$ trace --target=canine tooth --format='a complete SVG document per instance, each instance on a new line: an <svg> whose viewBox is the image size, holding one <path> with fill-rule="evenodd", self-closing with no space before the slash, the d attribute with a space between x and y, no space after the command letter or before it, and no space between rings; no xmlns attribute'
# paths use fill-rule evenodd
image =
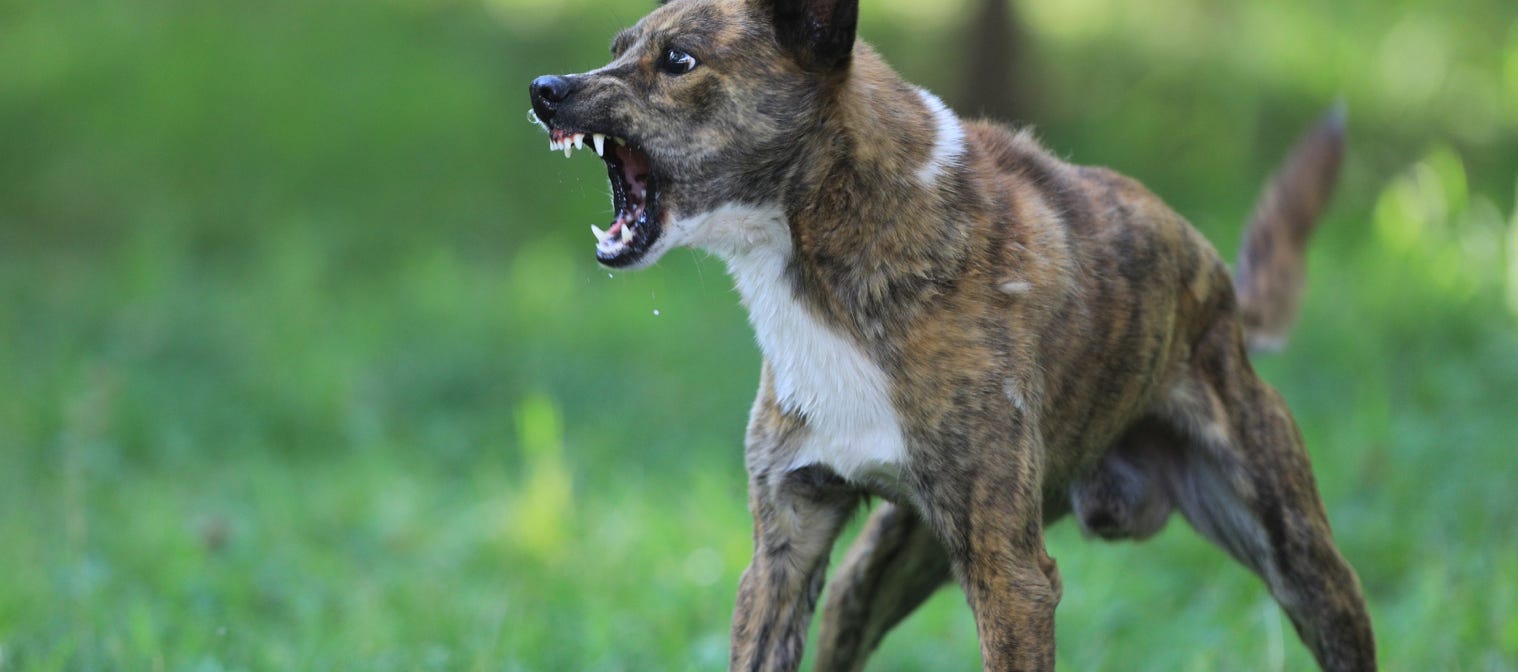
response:
<svg viewBox="0 0 1518 672"><path fill-rule="evenodd" d="M634 235L634 231L630 225L624 224L624 225L621 231L620 239L623 244L627 244L631 242Z"/></svg>
<svg viewBox="0 0 1518 672"><path fill-rule="evenodd" d="M563 151L566 158L568 158L572 155L573 146L568 139L565 139L562 144Z"/></svg>
<svg viewBox="0 0 1518 672"><path fill-rule="evenodd" d="M609 232L604 231L594 224L590 224L593 233L600 242L605 242L610 236Z"/></svg>
<svg viewBox="0 0 1518 672"><path fill-rule="evenodd" d="M604 156L604 149L605 135L596 132L592 137L593 147L598 156Z"/></svg>
<svg viewBox="0 0 1518 672"><path fill-rule="evenodd" d="M575 149L580 150L584 148L583 139L584 141L584 134L576 133L574 136L574 141Z"/></svg>

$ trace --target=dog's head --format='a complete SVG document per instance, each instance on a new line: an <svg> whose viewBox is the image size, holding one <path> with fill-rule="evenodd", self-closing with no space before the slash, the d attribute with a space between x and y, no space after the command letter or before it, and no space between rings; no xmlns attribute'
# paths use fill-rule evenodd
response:
<svg viewBox="0 0 1518 672"><path fill-rule="evenodd" d="M551 147L569 154L574 149L592 148L607 163L615 218L606 232L595 226L598 261L608 267L635 268L650 265L675 245L701 245L703 215L727 204L754 204L774 201L805 137L816 132L830 93L846 78L854 45L858 0L675 0L664 4L612 40L612 61L600 69L576 75L539 77L530 84L533 117L549 130Z"/></svg>

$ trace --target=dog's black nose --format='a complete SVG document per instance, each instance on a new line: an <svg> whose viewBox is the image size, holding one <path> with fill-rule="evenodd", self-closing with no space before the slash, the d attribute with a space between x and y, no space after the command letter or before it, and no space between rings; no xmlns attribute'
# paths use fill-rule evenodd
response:
<svg viewBox="0 0 1518 672"><path fill-rule="evenodd" d="M553 117L559 104L563 102L570 92L572 82L565 77L549 75L536 78L530 85L531 100L533 109L539 119L546 123Z"/></svg>

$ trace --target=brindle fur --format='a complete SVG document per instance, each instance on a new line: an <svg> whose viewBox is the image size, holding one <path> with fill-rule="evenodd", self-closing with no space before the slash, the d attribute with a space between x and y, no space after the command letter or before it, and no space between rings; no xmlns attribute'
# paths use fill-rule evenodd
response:
<svg viewBox="0 0 1518 672"><path fill-rule="evenodd" d="M809 421L781 404L767 358L745 443L756 551L739 587L732 633L732 669L794 670L821 590L829 551L865 494L884 497L849 555L828 599L818 662L821 669L858 669L886 631L952 574L973 608L986 670L1050 669L1054 659L1054 610L1062 592L1059 573L1044 548L1043 529L1074 508L1084 530L1108 538L1152 535L1177 508L1195 528L1261 576L1325 670L1374 669L1374 644L1357 577L1334 546L1298 431L1279 395L1255 375L1245 350L1245 335L1283 335L1300 281L1300 251L1314 215L1333 180L1343 130L1331 123L1304 145L1270 190L1248 238L1275 251L1245 247L1247 275L1286 281L1256 283L1242 308L1223 260L1196 230L1138 183L1105 169L1067 165L1029 136L987 123L964 123L964 151L927 184L914 179L938 140L931 111L921 96L853 35L857 0L674 0L615 38L611 65L576 77L552 124L561 128L613 128L648 152L658 173L667 223L732 204L781 206L792 249L783 282L816 318L852 341L886 373L907 454L895 474L844 477L822 464L795 464ZM661 75L652 64L671 45L696 55L702 66L679 78Z"/></svg>

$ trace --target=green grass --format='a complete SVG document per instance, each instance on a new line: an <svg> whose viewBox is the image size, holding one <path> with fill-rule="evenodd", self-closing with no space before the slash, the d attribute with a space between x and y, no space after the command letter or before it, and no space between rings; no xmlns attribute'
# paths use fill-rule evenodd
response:
<svg viewBox="0 0 1518 672"><path fill-rule="evenodd" d="M0 670L511 669L721 669L735 584L751 548L740 444L759 359L720 262L679 252L648 272L612 277L592 264L585 224L606 214L597 164L556 158L522 117L531 75L597 66L611 31L640 15L643 4L402 1L128 6L72 0L0 7L0 285ZM1048 70L1040 122L1049 144L1076 161L1111 164L1150 183L1228 251L1256 188L1291 137L1337 91L1349 96L1353 137L1346 181L1312 257L1311 291L1291 350L1258 363L1298 413L1342 549L1361 573L1387 669L1518 670L1518 503L1518 220L1513 207L1518 141L1518 68L1518 26L1492 2L1436 7L1294 3L1220 12L1249 50L1185 31L1174 45L1139 16L1106 23L1032 2L1027 12ZM1068 522L1050 532L1067 588L1058 616L1060 665L1067 669L1306 669L1311 661L1259 582L1176 521L1152 542L1114 545L1083 541ZM873 669L972 669L978 662L973 623L958 590L946 589L885 642ZM888 2L866 12L866 31L914 79L952 93L955 27ZM1449 64L1441 95L1402 91L1384 68L1386 35L1407 35ZM1497 104L1475 99L1473 81L1500 92ZM1205 6L1175 2L1168 11L1195 18ZM1325 31L1347 16L1359 30ZM1297 27L1302 41L1270 48Z"/></svg>

